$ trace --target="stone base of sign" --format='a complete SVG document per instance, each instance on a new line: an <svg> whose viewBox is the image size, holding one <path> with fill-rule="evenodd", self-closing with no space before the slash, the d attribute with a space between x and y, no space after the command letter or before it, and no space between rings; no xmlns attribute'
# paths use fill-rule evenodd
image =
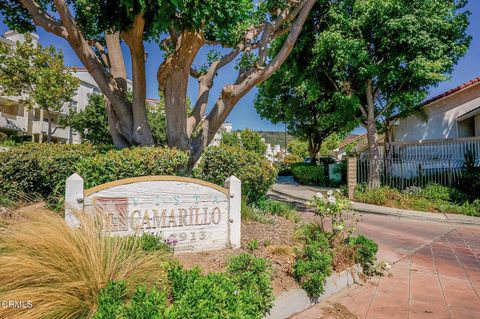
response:
<svg viewBox="0 0 480 319"><path fill-rule="evenodd" d="M332 295L353 284L357 281L359 281L358 275L361 271L361 267L358 264L342 272L333 274L326 279L325 288L325 292L317 300L312 300L303 289L295 289L287 291L276 297L274 305L269 314L263 319L285 319L290 317L294 314L302 311L326 299Z"/></svg>

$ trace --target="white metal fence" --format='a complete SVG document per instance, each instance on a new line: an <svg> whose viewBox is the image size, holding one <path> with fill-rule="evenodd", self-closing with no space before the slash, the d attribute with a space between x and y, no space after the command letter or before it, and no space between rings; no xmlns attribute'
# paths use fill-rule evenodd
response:
<svg viewBox="0 0 480 319"><path fill-rule="evenodd" d="M447 186L456 186L461 182L461 178L465 171L465 157L468 151L473 155L474 166L480 167L480 137L474 137L472 138L463 138L448 140L439 140L412 142L394 142L390 144L390 151L380 157L377 161L380 173L381 185L387 185L402 190L411 186L417 186L422 187L431 183L436 183ZM372 160L369 158L368 153L364 153L359 158L357 168L358 183L368 182L368 177L369 165Z"/></svg>

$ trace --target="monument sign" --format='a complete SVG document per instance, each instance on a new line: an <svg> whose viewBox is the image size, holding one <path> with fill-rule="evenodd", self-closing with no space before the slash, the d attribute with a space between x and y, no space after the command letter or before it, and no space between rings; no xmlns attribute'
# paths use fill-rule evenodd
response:
<svg viewBox="0 0 480 319"><path fill-rule="evenodd" d="M226 188L211 183L196 179L176 176L149 176L124 179L104 184L85 190L83 188L83 180L79 175L75 174L67 179L66 185L65 218L68 224L74 227L80 223L76 217L79 213L91 214L95 213L102 217L104 231L112 235L135 235L144 232L159 234L178 251L197 251L218 249L240 246L240 228L241 182L234 175L225 181Z"/></svg>

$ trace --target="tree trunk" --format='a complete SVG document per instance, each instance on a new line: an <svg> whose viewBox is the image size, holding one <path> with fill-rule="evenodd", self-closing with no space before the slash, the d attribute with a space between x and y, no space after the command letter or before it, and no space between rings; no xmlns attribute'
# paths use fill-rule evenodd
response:
<svg viewBox="0 0 480 319"><path fill-rule="evenodd" d="M51 129L52 123L52 119L50 113L50 112L47 108L46 112L48 117L48 121L47 136L47 143L51 143L52 137L51 139L52 133L52 127Z"/></svg>
<svg viewBox="0 0 480 319"><path fill-rule="evenodd" d="M138 14L135 18L133 26L128 32L122 33L122 35L130 50L132 66L132 82L133 96L132 105L133 127L133 138L136 145L143 146L150 146L155 144L147 118L146 108L145 104L146 100L146 83L145 60L145 54L143 40L145 22L142 14Z"/></svg>
<svg viewBox="0 0 480 319"><path fill-rule="evenodd" d="M367 83L366 93L367 99L367 135L369 154L369 163L368 180L368 184L369 188L373 189L377 188L381 186L380 175L380 160L378 142L378 132L377 132L373 93L372 84L370 80Z"/></svg>
<svg viewBox="0 0 480 319"><path fill-rule="evenodd" d="M185 69L184 71L178 70L174 70L166 81L165 92L164 90L166 112L167 134L167 141L169 146L182 150L191 151L190 140L187 130L187 115L186 104L187 100L186 97L189 73Z"/></svg>
<svg viewBox="0 0 480 319"><path fill-rule="evenodd" d="M314 137L310 137L308 140L308 148L310 159L310 164L316 164L317 162L318 156L319 150L320 152L321 140L320 142L316 139Z"/></svg>
<svg viewBox="0 0 480 319"><path fill-rule="evenodd" d="M116 115L115 112L111 104L108 100L109 99L105 99L105 106L107 117L109 130L111 135L113 144L117 148L125 148L130 146L129 142L125 139L121 133L121 132L116 126L119 121L115 119Z"/></svg>

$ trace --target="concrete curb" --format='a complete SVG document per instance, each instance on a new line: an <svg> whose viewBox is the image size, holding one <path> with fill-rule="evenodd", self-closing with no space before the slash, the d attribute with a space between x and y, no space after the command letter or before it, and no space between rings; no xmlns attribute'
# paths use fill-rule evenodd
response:
<svg viewBox="0 0 480 319"><path fill-rule="evenodd" d="M355 283L355 280L359 280L358 275L361 271L361 266L357 264L350 268L342 272L333 274L326 279L325 286L325 291L317 300L312 300L303 289L293 289L285 292L278 296L275 301L269 315L265 316L264 319L285 319L290 317L296 313L300 312L324 300L343 289L348 287Z"/></svg>
<svg viewBox="0 0 480 319"><path fill-rule="evenodd" d="M470 225L480 225L480 218L478 217L450 214L425 212L393 208L361 203L356 202L352 202L352 208L356 211L362 213L366 213L384 215L393 216L401 218L407 218L423 220L434 221L446 223L450 223Z"/></svg>
<svg viewBox="0 0 480 319"><path fill-rule="evenodd" d="M468 225L480 225L480 217L469 216L452 214L434 213L409 210L380 206L355 202L352 202L352 208L356 211L362 213L383 215L388 216L392 216L400 218L406 218L430 221ZM276 189L272 189L270 193L298 203L303 203L308 199L287 194Z"/></svg>

